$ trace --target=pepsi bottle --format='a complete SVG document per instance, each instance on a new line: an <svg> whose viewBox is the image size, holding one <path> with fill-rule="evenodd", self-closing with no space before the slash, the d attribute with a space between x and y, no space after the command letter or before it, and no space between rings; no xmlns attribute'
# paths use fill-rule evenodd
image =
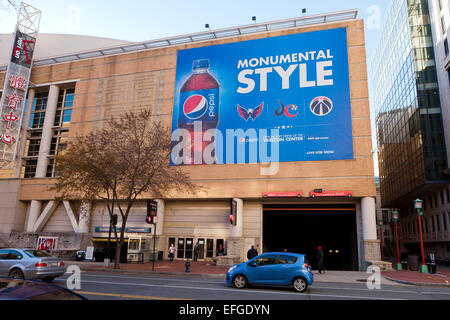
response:
<svg viewBox="0 0 450 320"><path fill-rule="evenodd" d="M204 150L209 144L214 143L214 138L210 141L203 141L204 133L210 129L217 129L219 118L219 84L215 78L209 73L209 59L203 59L199 60L194 60L192 66L192 74L181 87L180 94L178 125L178 129L186 129L190 134L190 147L183 150L190 150L190 154L186 155L182 155L184 159L184 164L207 164L216 163L215 154L215 145L212 152L204 155ZM206 159L206 157L212 157L212 159Z"/></svg>

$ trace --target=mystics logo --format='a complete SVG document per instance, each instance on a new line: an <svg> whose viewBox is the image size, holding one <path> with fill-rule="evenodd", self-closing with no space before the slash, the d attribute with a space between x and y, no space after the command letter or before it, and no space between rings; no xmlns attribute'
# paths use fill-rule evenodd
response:
<svg viewBox="0 0 450 320"><path fill-rule="evenodd" d="M188 118L192 120L195 120L200 118L204 115L208 108L208 104L207 100L204 96L196 94L197 95L193 95L186 99L184 103L183 108L184 115Z"/></svg>
<svg viewBox="0 0 450 320"><path fill-rule="evenodd" d="M328 114L332 111L333 105L333 104L332 100L327 97L321 96L317 97L311 101L310 108L311 111L314 115L319 116L324 116Z"/></svg>
<svg viewBox="0 0 450 320"><path fill-rule="evenodd" d="M284 105L279 99L278 101L280 104L280 108L276 110L275 110L274 114L277 116L281 116L284 115L290 118L296 117L298 114L299 110L298 106L293 104L285 106Z"/></svg>

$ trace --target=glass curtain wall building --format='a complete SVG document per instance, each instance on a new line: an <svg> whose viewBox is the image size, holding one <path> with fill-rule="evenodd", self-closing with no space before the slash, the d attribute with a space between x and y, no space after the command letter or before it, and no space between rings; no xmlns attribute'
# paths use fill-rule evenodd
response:
<svg viewBox="0 0 450 320"><path fill-rule="evenodd" d="M403 253L420 253L417 215L413 208L413 200L417 198L424 200L423 233L426 254L435 253L438 260L450 261L450 211L449 175L444 122L447 109L443 111L441 95L438 80L439 49L436 45L433 20L430 11L438 0L392 0L383 27L375 55L370 64L370 93L371 103L376 115L377 141L380 180L381 206L391 208L397 208L400 213L399 236Z"/></svg>
<svg viewBox="0 0 450 320"><path fill-rule="evenodd" d="M376 111L376 120L381 194L383 206L392 207L398 206L419 190L433 186L438 187L448 183L448 177L443 171L448 168L437 77L429 13L427 0L392 0L371 68L371 92L372 104Z"/></svg>

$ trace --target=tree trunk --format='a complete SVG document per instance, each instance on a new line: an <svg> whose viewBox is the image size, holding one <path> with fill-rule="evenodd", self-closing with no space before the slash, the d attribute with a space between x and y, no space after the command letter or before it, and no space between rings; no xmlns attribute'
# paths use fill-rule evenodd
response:
<svg viewBox="0 0 450 320"><path fill-rule="evenodd" d="M116 244L115 260L114 269L120 269L120 261L121 251L122 243L122 239L119 240L121 241L117 241Z"/></svg>

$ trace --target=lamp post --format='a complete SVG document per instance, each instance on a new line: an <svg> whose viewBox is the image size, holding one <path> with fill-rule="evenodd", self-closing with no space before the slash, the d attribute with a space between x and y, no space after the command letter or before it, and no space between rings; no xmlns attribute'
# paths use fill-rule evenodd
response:
<svg viewBox="0 0 450 320"><path fill-rule="evenodd" d="M381 258L382 262L384 260L383 247L383 233L382 231L383 221L382 219L378 219L377 222L380 227L380 240L381 254Z"/></svg>
<svg viewBox="0 0 450 320"><path fill-rule="evenodd" d="M402 270L402 267L400 259L399 243L398 238L398 223L397 225L399 214L398 212L395 208L393 212L392 211L392 216L394 221L395 227L396 246L397 254L397 270L400 271Z"/></svg>
<svg viewBox="0 0 450 320"><path fill-rule="evenodd" d="M423 238L422 233L421 216L423 215L422 204L423 200L417 199L415 200L414 201L414 206L417 212L418 218L419 233L420 237L421 256L422 260L421 271L423 273L428 273L428 269L426 265L424 257L424 253Z"/></svg>

